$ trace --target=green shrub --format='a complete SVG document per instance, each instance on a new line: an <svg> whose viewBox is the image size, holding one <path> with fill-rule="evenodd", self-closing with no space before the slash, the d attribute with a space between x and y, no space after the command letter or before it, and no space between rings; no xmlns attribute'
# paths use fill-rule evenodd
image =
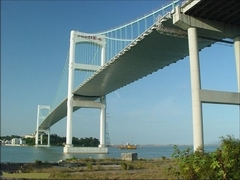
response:
<svg viewBox="0 0 240 180"><path fill-rule="evenodd" d="M91 162L95 163L97 160L93 158L89 157L90 158L85 158L84 161L87 162Z"/></svg>
<svg viewBox="0 0 240 180"><path fill-rule="evenodd" d="M127 170L127 164L124 162L121 163L121 167L123 170Z"/></svg>
<svg viewBox="0 0 240 180"><path fill-rule="evenodd" d="M87 165L87 170L93 170L93 166L91 162L88 162Z"/></svg>
<svg viewBox="0 0 240 180"><path fill-rule="evenodd" d="M98 171L103 170L104 170L104 169L99 162L98 164L97 162L97 169Z"/></svg>
<svg viewBox="0 0 240 180"><path fill-rule="evenodd" d="M162 156L161 159L164 160L167 158L164 156Z"/></svg>
<svg viewBox="0 0 240 180"><path fill-rule="evenodd" d="M134 168L133 164L124 162L121 163L121 168L124 170L133 170Z"/></svg>
<svg viewBox="0 0 240 180"><path fill-rule="evenodd" d="M178 147L174 145L174 150L173 157L175 161L175 165L170 166L166 169L169 176L174 177L180 179L189 179L193 180L200 179L221 179L225 180L230 179L240 179L240 141L231 136L227 136L226 138L221 137L221 144L219 148L215 152L205 153L200 150L193 152L189 149L184 150L180 151Z"/></svg>
<svg viewBox="0 0 240 180"><path fill-rule="evenodd" d="M66 160L67 162L76 161L78 160L78 158L74 156L70 158L67 158Z"/></svg>
<svg viewBox="0 0 240 180"><path fill-rule="evenodd" d="M41 160L37 160L34 162L38 165L41 165L42 163L42 161Z"/></svg>
<svg viewBox="0 0 240 180"><path fill-rule="evenodd" d="M133 164L129 164L131 163L127 164L127 170L133 170L134 168Z"/></svg>
<svg viewBox="0 0 240 180"><path fill-rule="evenodd" d="M219 174L217 175L223 179L240 179L240 140L236 139L232 136L227 136L227 138L221 137L221 146L212 154L213 162L211 165L211 168L218 173Z"/></svg>

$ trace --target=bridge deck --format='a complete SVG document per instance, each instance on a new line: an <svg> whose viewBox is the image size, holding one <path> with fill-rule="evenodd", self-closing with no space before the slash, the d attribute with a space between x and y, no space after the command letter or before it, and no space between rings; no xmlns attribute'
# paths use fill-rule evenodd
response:
<svg viewBox="0 0 240 180"><path fill-rule="evenodd" d="M188 56L189 51L188 48L188 41L187 37L183 38L184 37L166 35L159 33L156 29L156 25L146 31L146 32L151 31L148 35L143 35L133 42L130 46L125 48L125 51L122 51L122 55L119 56L117 55L86 81L75 90L73 94L84 96L94 97L106 95L141 78L146 76L175 62ZM48 128L63 118L67 116L67 99L66 99L54 109L44 121L40 124L39 129L46 129ZM199 50L209 46L215 42L213 41L201 39L199 42ZM80 108L75 108L74 111L78 109ZM132 45L137 42L135 46Z"/></svg>

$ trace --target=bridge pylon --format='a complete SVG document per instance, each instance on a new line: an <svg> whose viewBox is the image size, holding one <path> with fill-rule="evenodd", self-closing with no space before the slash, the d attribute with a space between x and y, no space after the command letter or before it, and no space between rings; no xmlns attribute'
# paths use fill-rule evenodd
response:
<svg viewBox="0 0 240 180"><path fill-rule="evenodd" d="M50 106L48 106L38 105L37 116L37 125L35 133L35 146L40 147L38 146L50 147L50 128L46 129L39 129L39 124L40 120L46 118L44 117L47 117L42 114L42 110L47 110L49 114L50 110ZM47 145L43 145L43 134L45 134L46 132L48 136L48 140ZM39 143L40 140L40 145Z"/></svg>
<svg viewBox="0 0 240 180"><path fill-rule="evenodd" d="M64 153L108 153L108 149L106 146L105 138L106 130L105 125L106 127L106 96L104 95L88 96L76 94L73 93L74 79L74 70L83 71L96 71L102 67L105 63L105 47L106 45L105 36L101 35L89 34L76 31L71 31L70 44L69 56L68 79L67 114L66 138L66 144L64 148ZM74 107L81 108L96 108L100 109L100 144L98 148L88 147L73 147L72 140L72 116ZM77 43L92 43L97 45L101 47L101 66L94 65L88 64L81 64L75 62L75 47Z"/></svg>
<svg viewBox="0 0 240 180"><path fill-rule="evenodd" d="M192 16L181 13L185 10L178 7L176 7L173 16L173 24L178 26L186 31L187 31L188 37L189 54L190 64L191 87L192 95L192 108L193 130L193 139L194 151L198 150L203 151L204 145L204 140L202 110L202 103L222 104L237 105L240 107L240 32L238 26L229 26L228 24L220 23L215 21L211 21L206 19L202 19L200 20ZM215 38L216 40L220 37L225 38L232 38L234 42L234 46L236 65L237 78L238 92L229 92L221 91L207 90L201 89L200 67L199 62L199 54L198 41L199 37L203 37L210 40ZM189 6L193 6L190 3ZM233 39L233 33L235 37Z"/></svg>

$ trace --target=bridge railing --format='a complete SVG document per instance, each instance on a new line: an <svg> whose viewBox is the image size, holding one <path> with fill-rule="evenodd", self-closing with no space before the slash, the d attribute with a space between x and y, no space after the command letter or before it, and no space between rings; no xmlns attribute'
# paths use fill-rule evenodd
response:
<svg viewBox="0 0 240 180"><path fill-rule="evenodd" d="M106 58L106 62L109 61L134 40L150 27L155 24L158 18L164 16L171 11L174 7L179 5L182 0L176 0L171 3L161 8L131 22L116 28L112 29L111 30L99 33L99 34L103 34L106 36L107 42Z"/></svg>
<svg viewBox="0 0 240 180"><path fill-rule="evenodd" d="M111 61L114 57L145 31L149 28L155 24L158 18L164 16L168 13L174 9L174 7L179 5L182 0L174 0L169 4L155 11L136 20L116 28L106 31L94 34L92 35L101 35L105 36L106 45L105 62ZM93 43L82 43L80 44L76 44L75 53L75 59L76 63L86 64L93 65L100 65L101 59L101 47ZM56 95L51 107L52 110L60 104L67 97L68 63L68 55L66 61L64 68L62 76L59 85ZM93 75L94 71L84 70L86 71L75 71L74 76L74 89L75 89L84 82L91 76Z"/></svg>

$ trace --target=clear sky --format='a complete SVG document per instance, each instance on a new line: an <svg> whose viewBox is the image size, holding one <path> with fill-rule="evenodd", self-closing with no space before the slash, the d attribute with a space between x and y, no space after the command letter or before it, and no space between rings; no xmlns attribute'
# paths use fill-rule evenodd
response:
<svg viewBox="0 0 240 180"><path fill-rule="evenodd" d="M21 135L33 133L36 128L37 105L50 105L54 99L69 48L70 30L77 30L82 32L93 33L104 31L127 23L151 12L170 2L170 0L160 1L60 1L3 1L1 3L1 135ZM112 93L107 96L108 129L110 134L112 144L126 143L145 144L192 144L192 123L189 61L188 57L157 72ZM237 92L236 70L233 47L216 43L213 47L204 49L200 54L201 77L203 89L230 91ZM220 136L229 134L239 138L239 106L203 104L204 132L205 143L210 143L218 141ZM100 111L95 109L82 109L74 113L73 130L73 137L94 137L99 138L99 117ZM66 118L51 127L51 133L66 136Z"/></svg>

